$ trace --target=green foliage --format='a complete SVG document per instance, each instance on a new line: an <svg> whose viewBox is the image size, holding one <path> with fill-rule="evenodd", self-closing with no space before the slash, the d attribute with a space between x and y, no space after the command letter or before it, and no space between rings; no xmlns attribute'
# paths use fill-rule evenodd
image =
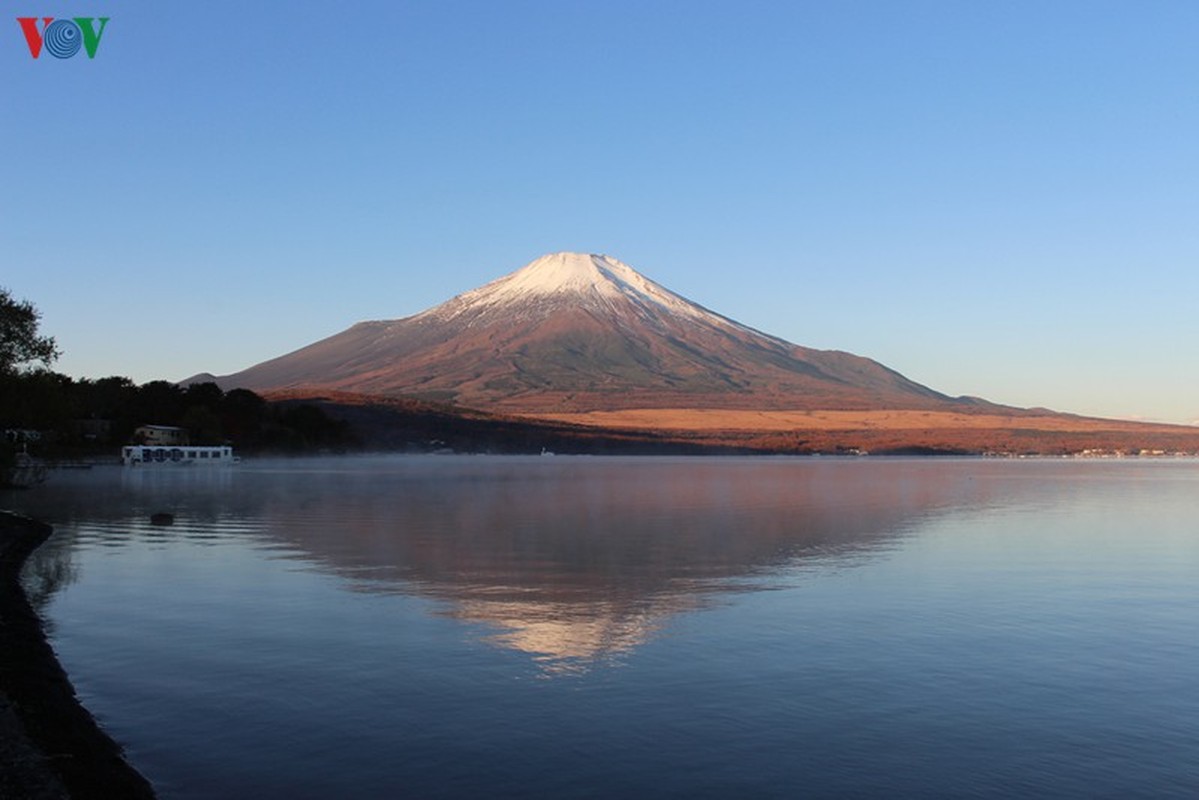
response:
<svg viewBox="0 0 1199 800"><path fill-rule="evenodd" d="M39 311L28 301L15 301L7 289L0 287L0 373L7 374L15 372L31 364L40 363L47 368L60 354L53 338L38 335Z"/></svg>

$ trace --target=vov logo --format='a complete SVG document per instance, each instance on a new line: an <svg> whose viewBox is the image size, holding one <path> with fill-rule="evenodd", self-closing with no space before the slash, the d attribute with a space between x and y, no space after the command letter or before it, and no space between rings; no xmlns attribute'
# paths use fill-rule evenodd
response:
<svg viewBox="0 0 1199 800"><path fill-rule="evenodd" d="M39 32L36 17L18 17L17 20L26 39L32 58L38 59L43 49L55 58L64 59L74 57L81 48L85 49L89 58L94 58L109 17L99 17L99 29L95 27L96 17L75 17L71 19L63 18L41 17L42 26Z"/></svg>

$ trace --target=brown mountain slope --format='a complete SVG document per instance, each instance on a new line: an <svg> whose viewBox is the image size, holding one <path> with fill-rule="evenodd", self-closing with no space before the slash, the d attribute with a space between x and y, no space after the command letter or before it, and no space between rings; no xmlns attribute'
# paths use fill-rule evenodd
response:
<svg viewBox="0 0 1199 800"><path fill-rule="evenodd" d="M993 453L1053 455L1091 453L1199 454L1199 428L1088 418L1045 411L978 407L971 413L937 410L880 410L754 411L730 409L646 409L529 415L490 413L431 402L309 390L284 390L267 394L273 402L318 404L331 416L346 421L362 443L372 449L424 451L449 449L462 452L537 453L545 449L558 453L619 454L811 454L815 453L930 454L972 454Z"/></svg>
<svg viewBox="0 0 1199 800"><path fill-rule="evenodd" d="M872 360L843 352L808 349L754 330L693 303L651 281L624 264L607 256L560 253L540 258L520 270L417 315L399 320L365 322L294 352L217 380L222 386L267 390L305 388L389 396L407 396L513 413L584 412L642 408L793 409L932 409L972 411L995 407L975 400L953 399L914 382Z"/></svg>

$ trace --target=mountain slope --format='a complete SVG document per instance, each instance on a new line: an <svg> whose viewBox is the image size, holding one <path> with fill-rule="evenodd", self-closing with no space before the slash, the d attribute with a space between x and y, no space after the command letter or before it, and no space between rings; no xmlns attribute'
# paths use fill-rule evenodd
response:
<svg viewBox="0 0 1199 800"><path fill-rule="evenodd" d="M399 320L364 322L299 350L217 380L223 386L266 390L304 387L382 395L402 395L449 401L465 406L518 412L583 411L640 408L718 408L793 409L940 408L972 405L972 401L955 400L912 381L874 361L845 352L807 349L750 328L689 301L609 256L557 253L540 258L521 269L419 314Z"/></svg>

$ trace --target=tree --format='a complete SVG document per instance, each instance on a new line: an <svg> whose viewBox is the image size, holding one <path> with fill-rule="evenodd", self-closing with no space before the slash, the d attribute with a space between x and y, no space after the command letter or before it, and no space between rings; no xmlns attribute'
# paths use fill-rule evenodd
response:
<svg viewBox="0 0 1199 800"><path fill-rule="evenodd" d="M224 442L224 438L220 419L212 409L202 405L193 405L186 410L180 420L180 425L188 431L190 443L196 445L219 445Z"/></svg>
<svg viewBox="0 0 1199 800"><path fill-rule="evenodd" d="M265 400L250 390L235 388L225 394L220 407L221 422L225 435L238 444L244 444L260 434L267 411L267 404Z"/></svg>
<svg viewBox="0 0 1199 800"><path fill-rule="evenodd" d="M15 301L7 289L0 287L0 374L11 374L20 370L24 366L38 361L48 367L60 354L52 337L38 335L38 323L41 315L29 301Z"/></svg>
<svg viewBox="0 0 1199 800"><path fill-rule="evenodd" d="M184 390L174 383L163 380L154 380L141 385L137 392L134 403L131 408L137 424L177 425L186 410Z"/></svg>
<svg viewBox="0 0 1199 800"><path fill-rule="evenodd" d="M189 384L185 392L185 399L188 404L194 406L201 406L214 411L220 406L225 394L215 382L205 382Z"/></svg>

